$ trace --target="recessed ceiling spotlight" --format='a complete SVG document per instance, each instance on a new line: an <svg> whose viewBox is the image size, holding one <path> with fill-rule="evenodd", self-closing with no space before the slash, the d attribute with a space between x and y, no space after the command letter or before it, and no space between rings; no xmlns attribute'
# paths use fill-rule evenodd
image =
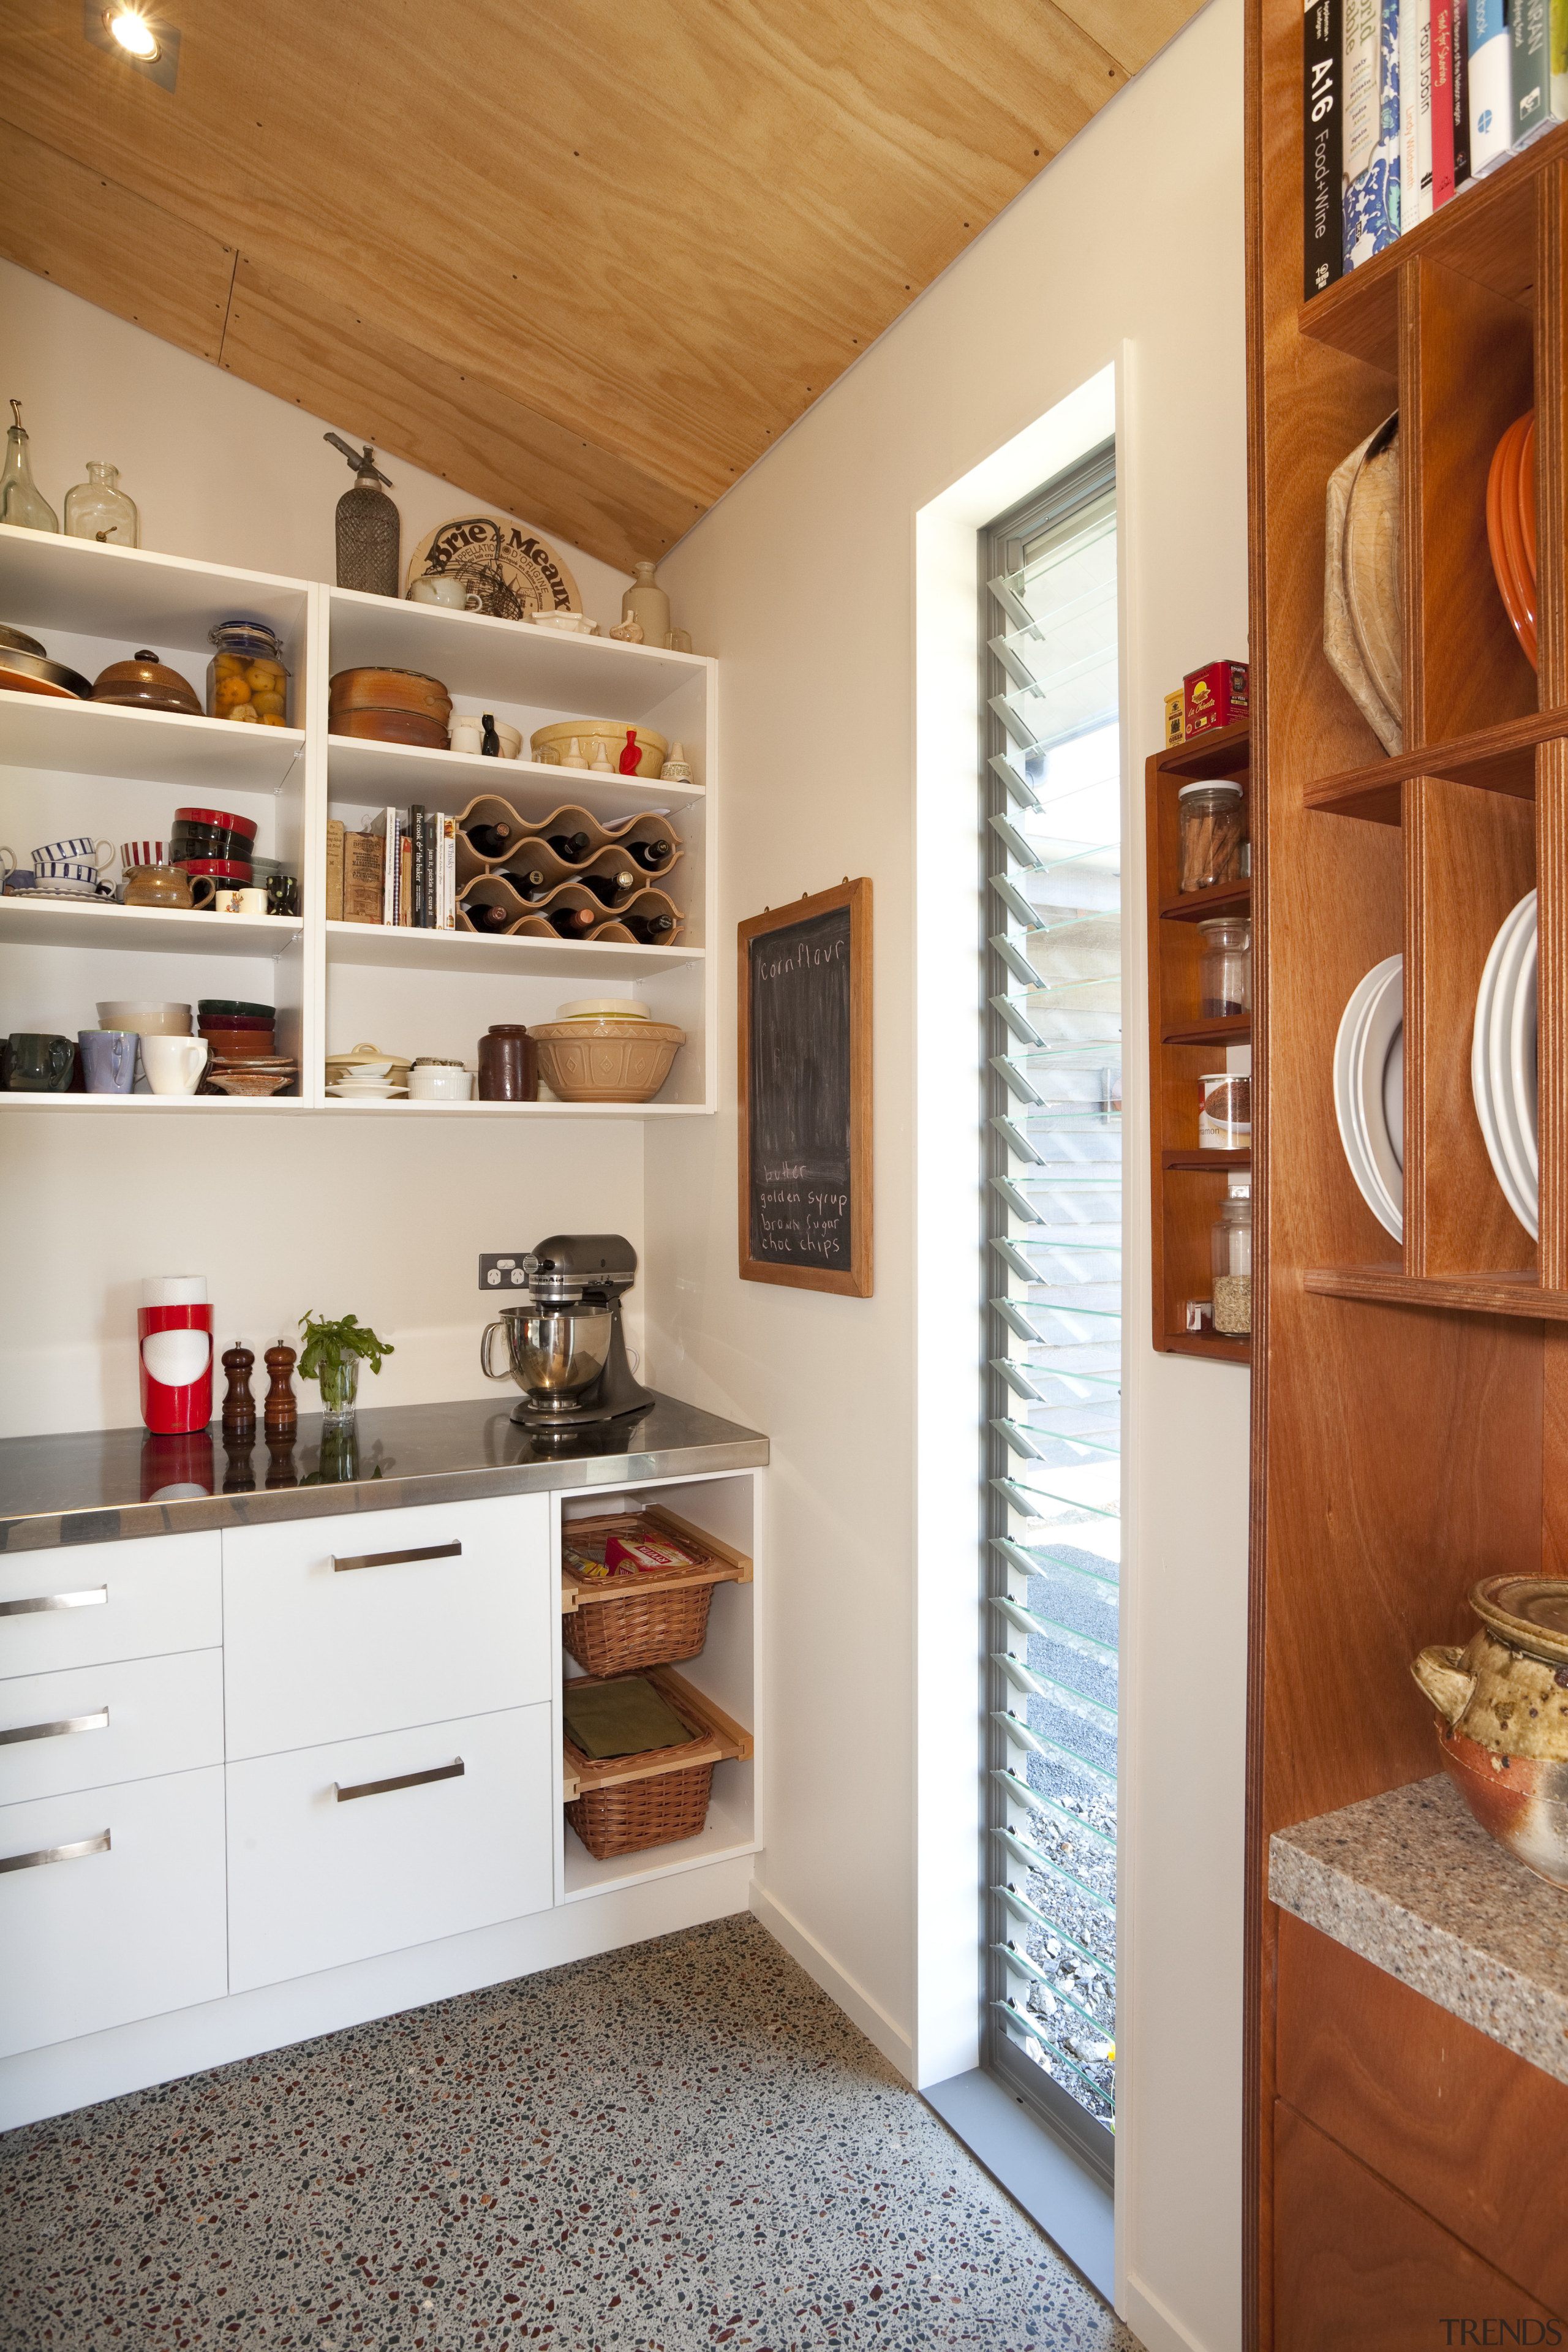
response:
<svg viewBox="0 0 1568 2352"><path fill-rule="evenodd" d="M116 59L119 65L154 81L172 93L176 85L181 38L179 31L165 21L162 13L163 0L83 0L83 32L89 42Z"/></svg>
<svg viewBox="0 0 1568 2352"><path fill-rule="evenodd" d="M150 62L159 56L159 44L151 27L139 13L131 8L112 8L105 11L105 22L110 35L121 48L136 58Z"/></svg>
<svg viewBox="0 0 1568 2352"><path fill-rule="evenodd" d="M129 8L112 8L105 11L105 22L111 36L120 47L134 58L149 63L161 54L157 38L144 18L135 10Z"/></svg>

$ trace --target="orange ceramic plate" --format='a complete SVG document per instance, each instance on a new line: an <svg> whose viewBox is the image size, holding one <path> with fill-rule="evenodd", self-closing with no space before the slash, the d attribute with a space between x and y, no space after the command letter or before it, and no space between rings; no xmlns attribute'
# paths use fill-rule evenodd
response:
<svg viewBox="0 0 1568 2352"><path fill-rule="evenodd" d="M1524 547L1531 584L1537 577L1536 472L1535 468L1536 421L1532 411L1521 450L1520 478L1520 509Z"/></svg>
<svg viewBox="0 0 1568 2352"><path fill-rule="evenodd" d="M1505 465L1500 518L1506 560L1513 585L1515 600L1524 620L1518 632L1521 647L1533 667L1537 667L1538 651L1535 583L1526 551L1521 517L1521 468L1530 420L1526 417L1516 421L1510 454Z"/></svg>
<svg viewBox="0 0 1568 2352"><path fill-rule="evenodd" d="M1510 623L1528 658L1535 664L1536 646L1532 596L1527 604L1521 593L1513 562L1513 541L1520 539L1516 457L1529 419L1521 417L1508 428L1499 441L1489 471L1487 496L1487 523L1489 545L1500 594Z"/></svg>

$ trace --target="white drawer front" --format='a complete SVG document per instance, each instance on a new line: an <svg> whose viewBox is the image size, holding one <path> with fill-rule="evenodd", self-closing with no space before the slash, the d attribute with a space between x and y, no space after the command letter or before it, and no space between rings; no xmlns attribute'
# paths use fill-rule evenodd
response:
<svg viewBox="0 0 1568 2352"><path fill-rule="evenodd" d="M222 1764L224 1758L222 1654L216 1649L0 1681L0 1805Z"/></svg>
<svg viewBox="0 0 1568 2352"><path fill-rule="evenodd" d="M549 1579L548 1497L537 1496L371 1513L225 1533L223 1538L227 1754L232 1760L540 1702L549 1696L559 1643ZM435 1556L398 1559L404 1551Z"/></svg>
<svg viewBox="0 0 1568 2352"><path fill-rule="evenodd" d="M21 1675L215 1646L222 1642L220 1536L214 1532L52 1549L0 1556L0 1676Z"/></svg>
<svg viewBox="0 0 1568 2352"><path fill-rule="evenodd" d="M552 1899L551 1708L544 1705L230 1764L227 1772L231 1986L237 1992L518 1916L546 1907ZM338 1792L434 1771L449 1776L353 1797Z"/></svg>
<svg viewBox="0 0 1568 2352"><path fill-rule="evenodd" d="M0 1808L0 2053L7 2055L221 1997L226 1992L224 1775L221 1766L126 1785ZM108 1832L110 1848L34 1866L4 1868L14 1858L99 1839Z"/></svg>

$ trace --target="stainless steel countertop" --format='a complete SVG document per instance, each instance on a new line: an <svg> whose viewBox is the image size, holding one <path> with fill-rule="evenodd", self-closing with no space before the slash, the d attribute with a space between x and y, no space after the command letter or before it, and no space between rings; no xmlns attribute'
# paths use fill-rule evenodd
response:
<svg viewBox="0 0 1568 2352"><path fill-rule="evenodd" d="M0 1441L0 1550L17 1551L514 1494L587 1488L766 1465L770 1454L766 1436L659 1394L643 1418L541 1439L510 1420L510 1402L480 1401L358 1412L351 1440L330 1432L324 1454L321 1416L301 1416L295 1444L272 1449L260 1435L248 1446L226 1450L217 1424L193 1436L156 1437L140 1427Z"/></svg>

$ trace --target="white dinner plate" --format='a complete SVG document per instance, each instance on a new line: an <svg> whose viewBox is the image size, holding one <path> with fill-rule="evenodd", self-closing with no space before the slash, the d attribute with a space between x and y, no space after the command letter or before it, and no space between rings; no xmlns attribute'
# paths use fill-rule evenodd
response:
<svg viewBox="0 0 1568 2352"><path fill-rule="evenodd" d="M1396 1238L1400 1237L1399 1226L1391 1221L1391 1207L1363 1145L1360 1124L1354 1107L1352 1076L1355 1053L1371 1003L1393 972L1402 971L1402 958L1394 955L1373 969L1357 986L1347 1004L1336 1037L1333 1063L1334 1107L1342 1146L1354 1181L1375 1218Z"/></svg>
<svg viewBox="0 0 1568 2352"><path fill-rule="evenodd" d="M1384 1066L1383 1086L1384 1117L1394 1154L1403 1174L1404 1138L1404 1024L1402 1019L1392 1041Z"/></svg>
<svg viewBox="0 0 1568 2352"><path fill-rule="evenodd" d="M1371 998L1363 1019L1352 1062L1352 1112L1357 1118L1360 1139L1375 1178L1386 1213L1382 1220L1396 1238L1403 1238L1403 1171L1393 1148L1384 1107L1384 1074L1395 1032L1403 1027L1403 960L1392 959L1393 966Z"/></svg>
<svg viewBox="0 0 1568 2352"><path fill-rule="evenodd" d="M1522 1120L1518 1108L1510 1061L1513 1008L1525 953L1536 925L1536 893L1531 892L1513 911L1495 977L1488 1020L1486 1066L1489 1100L1507 1172L1504 1187L1511 1208L1532 1239L1539 1239L1538 1186L1530 1178L1523 1143Z"/></svg>
<svg viewBox="0 0 1568 2352"><path fill-rule="evenodd" d="M1518 911L1516 907L1503 921L1489 951L1479 988L1472 1034L1471 1076L1472 1095L1488 1156L1500 1186L1511 1209L1514 1205L1491 1103L1487 1045L1491 1003L1499 968Z"/></svg>
<svg viewBox="0 0 1568 2352"><path fill-rule="evenodd" d="M1521 1126L1525 1160L1531 1179L1531 1190L1539 1201L1539 1101L1538 1031L1539 921L1532 923L1514 998L1510 1041L1510 1069Z"/></svg>

